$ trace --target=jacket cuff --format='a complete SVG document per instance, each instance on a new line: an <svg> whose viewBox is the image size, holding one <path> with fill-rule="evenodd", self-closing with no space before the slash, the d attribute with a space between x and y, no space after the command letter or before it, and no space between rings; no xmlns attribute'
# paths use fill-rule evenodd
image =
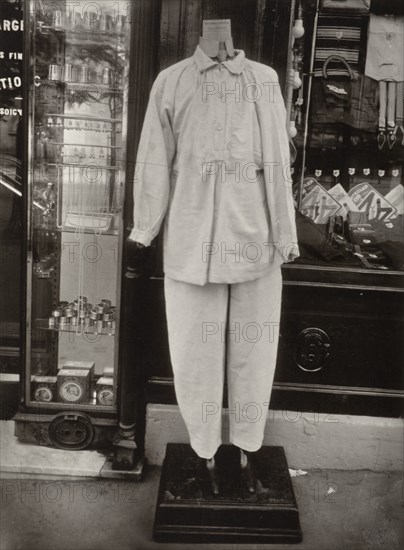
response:
<svg viewBox="0 0 404 550"><path fill-rule="evenodd" d="M151 242L152 242L153 238L149 232L147 231L142 231L135 228L133 228L129 236L129 239L142 244L145 246L150 246Z"/></svg>
<svg viewBox="0 0 404 550"><path fill-rule="evenodd" d="M284 262L291 262L293 261L300 256L300 253L299 248L297 242L290 242L288 243L277 247L280 254L281 255Z"/></svg>

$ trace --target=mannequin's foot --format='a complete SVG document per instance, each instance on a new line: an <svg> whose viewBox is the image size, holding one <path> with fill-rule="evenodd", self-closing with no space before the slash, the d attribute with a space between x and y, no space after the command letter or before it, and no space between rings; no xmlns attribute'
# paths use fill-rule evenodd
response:
<svg viewBox="0 0 404 550"><path fill-rule="evenodd" d="M245 451L240 448L240 460L241 478L249 493L253 495L256 491L256 478L253 466L251 460L251 456Z"/></svg>
<svg viewBox="0 0 404 550"><path fill-rule="evenodd" d="M214 457L210 459L203 459L204 464L203 465L205 477L210 491L215 495L219 495L219 477L218 468L216 463Z"/></svg>

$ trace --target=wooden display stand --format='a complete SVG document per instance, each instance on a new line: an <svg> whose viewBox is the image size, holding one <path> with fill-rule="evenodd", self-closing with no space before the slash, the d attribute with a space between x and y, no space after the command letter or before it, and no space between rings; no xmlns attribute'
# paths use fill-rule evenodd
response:
<svg viewBox="0 0 404 550"><path fill-rule="evenodd" d="M298 509L283 447L263 447L254 456L255 471L257 475L257 489L255 494L250 495L240 479L237 448L230 445L221 446L215 458L220 471L221 491L217 497L211 494L200 469L201 461L188 444L167 444L159 488L154 527L154 540L161 542L250 543L299 543L302 539Z"/></svg>

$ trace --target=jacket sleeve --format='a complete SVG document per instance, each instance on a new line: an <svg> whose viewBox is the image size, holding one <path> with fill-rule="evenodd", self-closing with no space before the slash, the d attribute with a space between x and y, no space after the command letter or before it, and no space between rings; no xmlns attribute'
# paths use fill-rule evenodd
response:
<svg viewBox="0 0 404 550"><path fill-rule="evenodd" d="M152 88L137 152L134 180L134 210L133 219L134 225L129 238L146 246L150 246L151 242L156 236L159 231L168 207L171 165L175 152L176 146L171 124L169 109L163 99L163 86L158 76Z"/></svg>
<svg viewBox="0 0 404 550"><path fill-rule="evenodd" d="M286 111L276 71L269 69L264 78L263 87L266 92L264 101L260 101L258 107L260 119L263 148L264 174L270 220L274 247L280 254L284 262L291 262L300 255L298 247L294 204L292 192L292 184L289 141L286 126Z"/></svg>

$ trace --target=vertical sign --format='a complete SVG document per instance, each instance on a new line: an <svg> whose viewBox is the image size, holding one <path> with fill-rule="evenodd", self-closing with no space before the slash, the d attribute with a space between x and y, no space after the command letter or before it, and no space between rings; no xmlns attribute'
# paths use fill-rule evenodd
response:
<svg viewBox="0 0 404 550"><path fill-rule="evenodd" d="M0 154L9 155L18 159L21 154L21 147L19 147L19 124L23 115L22 110L22 75L23 53L23 25L22 0L1 0L0 5ZM1 167L5 168L3 159Z"/></svg>

